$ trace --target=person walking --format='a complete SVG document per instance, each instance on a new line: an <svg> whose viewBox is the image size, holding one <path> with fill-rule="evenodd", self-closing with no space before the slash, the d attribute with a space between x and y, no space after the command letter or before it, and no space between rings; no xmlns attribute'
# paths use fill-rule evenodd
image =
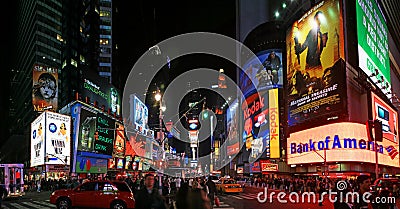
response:
<svg viewBox="0 0 400 209"><path fill-rule="evenodd" d="M210 179L212 178L208 178L207 183L206 181L207 195L210 201L211 207L211 209L212 209L214 205L214 201L215 197L216 187L215 183Z"/></svg>
<svg viewBox="0 0 400 209"><path fill-rule="evenodd" d="M0 184L0 208L2 208L2 202L3 198L6 198L7 197L7 193L8 193L4 186Z"/></svg>
<svg viewBox="0 0 400 209"><path fill-rule="evenodd" d="M154 180L154 175L150 174L146 174L144 180L144 187L140 189L137 193L135 197L136 203L136 208L134 209L165 209L167 208L163 199L160 195L158 191L154 186L155 178Z"/></svg>

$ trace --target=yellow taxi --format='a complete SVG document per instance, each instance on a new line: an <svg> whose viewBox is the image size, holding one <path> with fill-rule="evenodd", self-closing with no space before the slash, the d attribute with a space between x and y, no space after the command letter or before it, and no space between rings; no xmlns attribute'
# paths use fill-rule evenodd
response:
<svg viewBox="0 0 400 209"><path fill-rule="evenodd" d="M239 184L233 179L225 179L221 178L216 185L217 191L221 193L238 193L243 192L243 187Z"/></svg>

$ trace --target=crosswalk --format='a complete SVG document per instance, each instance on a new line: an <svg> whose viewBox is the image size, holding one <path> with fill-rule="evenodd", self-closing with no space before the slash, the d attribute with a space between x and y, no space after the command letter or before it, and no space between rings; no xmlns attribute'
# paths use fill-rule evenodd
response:
<svg viewBox="0 0 400 209"><path fill-rule="evenodd" d="M21 202L11 202L3 201L3 203L1 209L52 209L56 208L56 206L52 204L50 204L49 200L45 200L43 201L39 201Z"/></svg>
<svg viewBox="0 0 400 209"><path fill-rule="evenodd" d="M249 193L241 193L239 194L231 194L227 195L227 197L236 199L241 200L255 200L257 199L257 195L259 194Z"/></svg>
<svg viewBox="0 0 400 209"><path fill-rule="evenodd" d="M234 208L230 206L231 205L225 203L222 201L220 201L220 205L217 207L214 203L213 209L234 209Z"/></svg>

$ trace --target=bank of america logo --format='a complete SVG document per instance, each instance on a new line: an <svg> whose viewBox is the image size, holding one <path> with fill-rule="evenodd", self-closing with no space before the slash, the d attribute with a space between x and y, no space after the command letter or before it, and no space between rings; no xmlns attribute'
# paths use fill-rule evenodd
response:
<svg viewBox="0 0 400 209"><path fill-rule="evenodd" d="M399 153L395 147L391 145L391 146L386 147L386 149L388 153L392 160L396 157Z"/></svg>

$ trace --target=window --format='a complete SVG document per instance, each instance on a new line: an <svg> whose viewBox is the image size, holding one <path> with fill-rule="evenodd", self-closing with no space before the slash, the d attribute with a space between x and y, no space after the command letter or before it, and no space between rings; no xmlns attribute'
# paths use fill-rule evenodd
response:
<svg viewBox="0 0 400 209"><path fill-rule="evenodd" d="M81 192L82 191L95 191L97 184L96 182L88 182L84 184L80 187Z"/></svg>
<svg viewBox="0 0 400 209"><path fill-rule="evenodd" d="M111 17L111 12L107 11L100 11L100 17Z"/></svg>
<svg viewBox="0 0 400 209"><path fill-rule="evenodd" d="M119 191L127 192L131 192L131 190L128 185L124 182L114 182L115 185Z"/></svg>
<svg viewBox="0 0 400 209"><path fill-rule="evenodd" d="M108 45L109 44L109 40L107 39L100 39L100 44L103 45Z"/></svg>

